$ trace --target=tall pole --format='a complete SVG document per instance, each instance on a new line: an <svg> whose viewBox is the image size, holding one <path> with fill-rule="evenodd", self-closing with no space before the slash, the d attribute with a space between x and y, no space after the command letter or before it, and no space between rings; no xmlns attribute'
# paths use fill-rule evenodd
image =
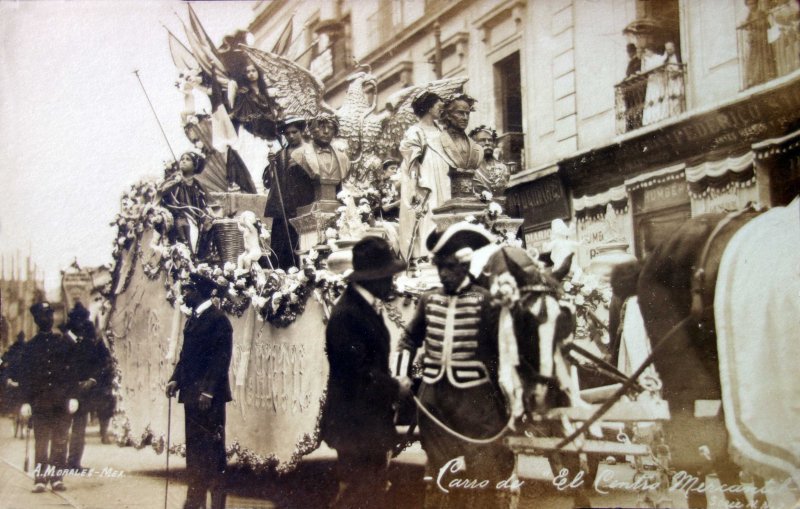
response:
<svg viewBox="0 0 800 509"><path fill-rule="evenodd" d="M434 56L434 71L436 79L442 79L442 55L441 32L441 24L437 21L433 24L434 36L435 47Z"/></svg>
<svg viewBox="0 0 800 509"><path fill-rule="evenodd" d="M140 77L138 70L134 70L133 73L136 77L139 82L148 103L155 118L160 130L169 149L174 161L178 160L169 142L162 125L152 104Z"/></svg>

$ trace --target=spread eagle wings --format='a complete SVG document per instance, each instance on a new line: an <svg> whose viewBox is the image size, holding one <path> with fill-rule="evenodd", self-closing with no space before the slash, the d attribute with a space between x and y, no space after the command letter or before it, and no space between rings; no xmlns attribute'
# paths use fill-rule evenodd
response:
<svg viewBox="0 0 800 509"><path fill-rule="evenodd" d="M423 85L410 86L392 94L387 100L385 117L380 124L380 131L377 135L376 151L383 158L393 157L399 158L398 147L407 129L419 120L414 113L411 105L414 99L424 91L434 92L445 101L455 95L462 93L464 85L469 79L465 77L456 77L437 80Z"/></svg>
<svg viewBox="0 0 800 509"><path fill-rule="evenodd" d="M248 46L240 45L241 48L261 70L265 81L268 87L270 97L277 103L281 110L279 117L294 116L301 116L307 119L313 118L320 112L333 113L332 108L323 101L324 87L321 81L314 76L306 69L292 61L282 56L253 48Z"/></svg>

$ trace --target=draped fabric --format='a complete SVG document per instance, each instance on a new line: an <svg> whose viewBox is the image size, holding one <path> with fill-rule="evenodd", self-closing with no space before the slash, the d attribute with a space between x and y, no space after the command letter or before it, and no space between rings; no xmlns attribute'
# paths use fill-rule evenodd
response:
<svg viewBox="0 0 800 509"><path fill-rule="evenodd" d="M800 267L797 255L800 250L800 197L786 207L777 207L755 218L741 228L730 241L720 262L714 305L716 321L722 400L733 456L745 469L766 477L791 478L800 484L800 385L797 381L797 360L800 356L797 318L800 314Z"/></svg>

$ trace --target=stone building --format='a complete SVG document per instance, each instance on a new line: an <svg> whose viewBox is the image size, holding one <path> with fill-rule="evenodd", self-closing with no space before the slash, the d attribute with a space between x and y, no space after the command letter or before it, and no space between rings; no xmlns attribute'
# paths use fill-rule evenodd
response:
<svg viewBox="0 0 800 509"><path fill-rule="evenodd" d="M283 39L284 54L312 70L326 85L326 100L336 108L342 101L355 60L370 67L377 80L377 109L391 93L407 85L450 76L468 76L467 91L479 100L471 124L492 124L500 132L504 159L517 163L507 194L508 213L524 218L524 235L529 245L539 246L549 238L552 219L567 219L583 246L578 261L584 266L608 244L615 243L642 257L686 218L708 211L739 209L750 201L765 205L785 204L800 190L800 47L798 4L792 0L505 0L416 0L336 1L310 0L300 3L273 0L256 6L250 28L260 49L272 49Z"/></svg>
<svg viewBox="0 0 800 509"><path fill-rule="evenodd" d="M13 342L20 331L24 333L26 338L30 338L36 333L36 327L32 317L28 311L29 307L34 303L44 299L44 282L40 272L32 263L30 257L27 257L23 267L17 255L8 259L4 256L0 262L0 351L4 351Z"/></svg>

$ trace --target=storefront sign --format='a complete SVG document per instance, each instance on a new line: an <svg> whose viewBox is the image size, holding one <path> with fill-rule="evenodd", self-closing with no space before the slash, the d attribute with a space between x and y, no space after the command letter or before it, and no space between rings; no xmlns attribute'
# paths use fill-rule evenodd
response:
<svg viewBox="0 0 800 509"><path fill-rule="evenodd" d="M641 212L662 209L684 204L689 202L688 186L685 180L681 179L645 188L637 192L633 193L633 198L634 212Z"/></svg>
<svg viewBox="0 0 800 509"><path fill-rule="evenodd" d="M508 204L511 211L516 211L519 216L524 217L526 228L534 228L538 226L548 225L553 219L566 218L570 215L568 202L561 179L556 173L508 191Z"/></svg>

